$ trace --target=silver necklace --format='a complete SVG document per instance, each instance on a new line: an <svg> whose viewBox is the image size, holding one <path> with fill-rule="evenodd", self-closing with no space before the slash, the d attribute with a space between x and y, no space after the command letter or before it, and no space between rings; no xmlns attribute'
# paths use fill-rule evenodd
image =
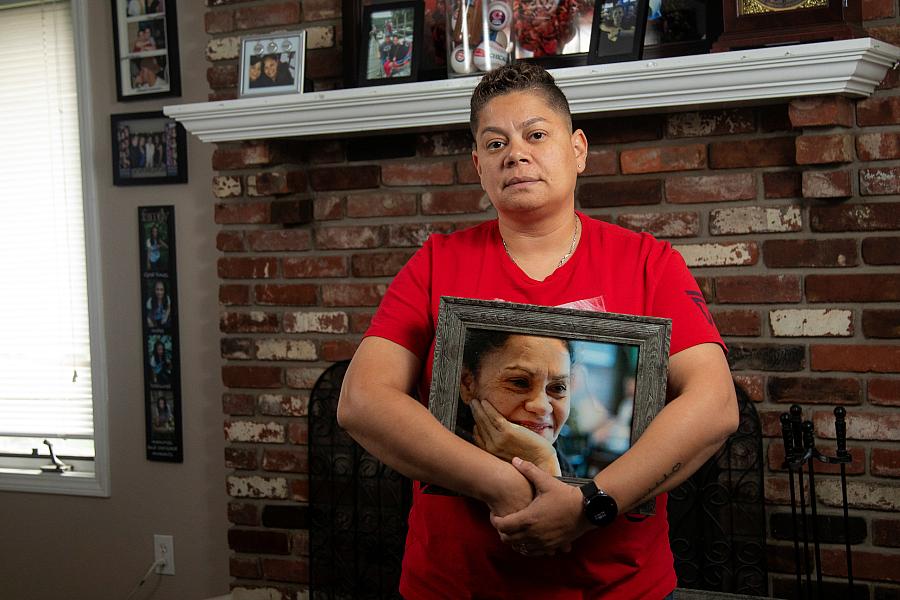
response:
<svg viewBox="0 0 900 600"><path fill-rule="evenodd" d="M571 256L575 250L577 238L579 232L580 220L576 215L576 223L571 243L569 249L561 258L555 268L556 269L560 268ZM514 263L518 264L514 257L512 256L505 240L501 234L501 242L508 256Z"/></svg>

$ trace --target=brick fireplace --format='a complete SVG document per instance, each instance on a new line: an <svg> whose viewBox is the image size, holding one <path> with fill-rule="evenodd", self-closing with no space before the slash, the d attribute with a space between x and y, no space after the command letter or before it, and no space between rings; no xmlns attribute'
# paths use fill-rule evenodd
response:
<svg viewBox="0 0 900 600"><path fill-rule="evenodd" d="M769 522L770 592L787 597L792 586L793 546L776 531L788 510L787 472L783 471L778 415L796 401L815 419L821 445L832 446L831 407L847 404L850 443L849 491L854 518L863 533L853 548L855 577L867 599L900 598L900 308L900 77L894 68L868 99L832 95L785 99L754 107L728 105L702 110L669 109L638 115L575 117L591 144L590 159L576 191L577 206L588 215L666 239L682 252L697 279L728 346L735 381L747 391L760 413L769 461L765 485ZM303 597L309 579L307 415L310 388L329 363L350 358L392 276L432 232L451 232L494 217L471 163L469 133L455 125L427 130L220 142L214 154L211 198L218 226L225 462L231 471L228 480L232 586L284 599ZM239 36L289 28L306 28L310 42L306 63L316 91L340 87L340 1L330 0L296 2L207 0L210 101L235 98ZM862 3L871 36L900 44L900 20L896 2L875 0ZM821 464L819 515L837 516L840 490L832 468ZM842 576L842 543L826 543L822 554L826 578Z"/></svg>

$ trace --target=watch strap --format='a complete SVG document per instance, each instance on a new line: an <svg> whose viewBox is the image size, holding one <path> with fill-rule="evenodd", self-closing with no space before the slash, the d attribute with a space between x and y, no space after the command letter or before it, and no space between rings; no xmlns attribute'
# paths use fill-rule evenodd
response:
<svg viewBox="0 0 900 600"><path fill-rule="evenodd" d="M591 497L600 491L595 482L592 480L580 486L580 489L585 499L587 499Z"/></svg>

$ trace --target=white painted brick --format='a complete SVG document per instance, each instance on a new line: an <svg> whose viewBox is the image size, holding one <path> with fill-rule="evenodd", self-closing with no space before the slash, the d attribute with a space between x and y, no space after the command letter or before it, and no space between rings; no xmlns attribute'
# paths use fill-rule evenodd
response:
<svg viewBox="0 0 900 600"><path fill-rule="evenodd" d="M228 496L243 498L256 498L287 499L289 495L287 479L282 477L272 477L250 476L243 477L235 476L228 476L226 484Z"/></svg>
<svg viewBox="0 0 900 600"><path fill-rule="evenodd" d="M266 394L261 394L258 399L259 412L264 415L279 416L306 416L308 412L309 397L298 395Z"/></svg>
<svg viewBox="0 0 900 600"><path fill-rule="evenodd" d="M236 36L217 38L209 41L206 52L208 60L213 61L237 59L240 53L240 38Z"/></svg>
<svg viewBox="0 0 900 600"><path fill-rule="evenodd" d="M224 427L225 435L227 440L233 442L279 443L285 442L285 435L284 426L276 422L262 423L250 421L226 421Z"/></svg>
<svg viewBox="0 0 900 600"><path fill-rule="evenodd" d="M817 336L844 337L853 335L852 311L835 309L788 309L784 310L773 310L768 313L773 335L777 337L813 337Z"/></svg>
<svg viewBox="0 0 900 600"><path fill-rule="evenodd" d="M758 256L753 245L746 243L723 244L710 243L706 244L674 245L675 249L681 253L688 267L729 266L738 266L754 264Z"/></svg>
<svg viewBox="0 0 900 600"><path fill-rule="evenodd" d="M802 216L800 207L793 206L789 207L743 207L712 210L710 216L710 233L714 235L731 234L759 233L800 231L802 227Z"/></svg>
<svg viewBox="0 0 900 600"><path fill-rule="evenodd" d="M306 45L307 49L330 48L334 46L334 27L328 26L321 26L319 27L311 27L306 29Z"/></svg>
<svg viewBox="0 0 900 600"><path fill-rule="evenodd" d="M254 323L258 323L263 324L268 321L268 313L261 311L251 311L247 313L248 318ZM265 277L268 277L268 265L267 265L264 273Z"/></svg>
<svg viewBox="0 0 900 600"><path fill-rule="evenodd" d="M285 370L286 382L289 387L303 389L311 389L317 380L324 371L324 368L304 368L289 368Z"/></svg>
<svg viewBox="0 0 900 600"><path fill-rule="evenodd" d="M309 361L316 360L318 356L315 344L308 340L263 339L256 342L256 358L260 360L304 360Z"/></svg>
<svg viewBox="0 0 900 600"><path fill-rule="evenodd" d="M889 511L900 511L900 486L852 480L847 481L848 504L853 508L859 508ZM842 492L839 480L835 479L828 479L820 480L817 476L816 489L818 498L826 505L836 507L842 506Z"/></svg>
<svg viewBox="0 0 900 600"><path fill-rule="evenodd" d="M222 198L237 197L241 196L242 191L241 178L233 176L215 176L212 183L213 193L216 198Z"/></svg>
<svg viewBox="0 0 900 600"><path fill-rule="evenodd" d="M853 440L900 441L900 414L894 414L848 412L846 419L847 431L847 438ZM830 413L817 413L814 417L815 429L821 437L835 439L834 416Z"/></svg>
<svg viewBox="0 0 900 600"><path fill-rule="evenodd" d="M346 313L338 311L331 312L296 312L292 313L293 323L289 328L286 324L285 331L289 333L304 333L309 332L332 333L347 333L349 329L348 318Z"/></svg>

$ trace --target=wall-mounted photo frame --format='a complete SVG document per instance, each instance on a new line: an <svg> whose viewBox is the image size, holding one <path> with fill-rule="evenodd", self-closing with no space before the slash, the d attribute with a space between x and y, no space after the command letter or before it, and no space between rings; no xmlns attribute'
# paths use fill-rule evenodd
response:
<svg viewBox="0 0 900 600"><path fill-rule="evenodd" d="M593 1L585 2L578 0L561 0L557 2L540 2L513 0L501 0L501 4L512 2L514 9L515 47L514 51L516 60L524 60L539 64L545 68L560 68L587 64L591 42L595 9Z"/></svg>
<svg viewBox="0 0 900 600"><path fill-rule="evenodd" d="M142 112L117 114L111 115L113 182L116 186L187 183L187 150L186 133L182 125L160 112Z"/></svg>
<svg viewBox="0 0 900 600"><path fill-rule="evenodd" d="M417 1L404 1L402 2L374 3L363 7L358 43L357 84L361 86L392 84L417 81L418 65L423 45L422 34L423 10L422 3Z"/></svg>
<svg viewBox="0 0 900 600"><path fill-rule="evenodd" d="M293 93L302 93L305 71L306 31L272 33L248 37L241 39L240 80L239 93L240 97Z"/></svg>
<svg viewBox="0 0 900 600"><path fill-rule="evenodd" d="M112 0L113 30L118 101L123 101L172 96L181 96L181 87L178 48L176 0Z"/></svg>
<svg viewBox="0 0 900 600"><path fill-rule="evenodd" d="M142 352L144 359L144 397L146 440L146 458L152 461L183 462L182 417L182 401L180 373L180 352L178 319L177 270L174 206L138 206L138 237L140 264L142 329Z"/></svg>
<svg viewBox="0 0 900 600"><path fill-rule="evenodd" d="M631 61L641 59L647 22L648 0L596 0L590 51L588 55L588 62L592 64Z"/></svg>
<svg viewBox="0 0 900 600"><path fill-rule="evenodd" d="M512 454L528 459L569 484L582 485L630 448L664 406L671 326L669 319L449 297L441 297L429 410L448 430L505 460L512 460ZM650 500L631 512L653 515L654 501ZM439 487L426 486L429 493L448 493ZM515 451L500 440L514 440Z"/></svg>

